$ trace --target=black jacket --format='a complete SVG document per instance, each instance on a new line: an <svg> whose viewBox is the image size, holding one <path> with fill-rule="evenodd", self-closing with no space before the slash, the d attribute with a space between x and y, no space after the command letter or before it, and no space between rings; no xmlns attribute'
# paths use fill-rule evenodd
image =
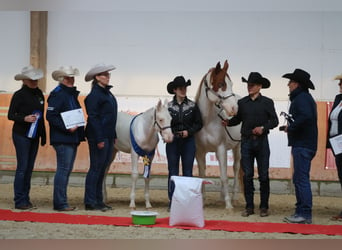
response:
<svg viewBox="0 0 342 250"><path fill-rule="evenodd" d="M233 126L237 125L242 121L241 131L241 135L246 138L252 136L252 130L256 127L264 126L263 135L265 136L269 134L269 130L275 128L279 123L277 115L275 109L273 100L260 94L255 100L252 100L249 95L244 97L238 101L238 114L229 120L229 126Z"/></svg>
<svg viewBox="0 0 342 250"><path fill-rule="evenodd" d="M186 97L182 103L178 104L175 95L173 100L168 103L168 109L170 114L172 118L171 124L172 132L176 135L178 131L187 130L190 137L192 136L201 129L203 125L200 111L196 103L190 100Z"/></svg>
<svg viewBox="0 0 342 250"><path fill-rule="evenodd" d="M113 86L108 86L105 88L100 87L97 83L93 83L91 91L85 99L85 104L88 117L86 129L86 136L88 141L92 141L97 143L102 142L105 138L110 139L117 139L116 130L117 114L118 110L116 98L114 96L110 91Z"/></svg>
<svg viewBox="0 0 342 250"><path fill-rule="evenodd" d="M34 111L39 110L42 114L40 119L38 121L37 133L36 138L41 138L41 144L45 146L46 140L46 133L44 119L44 96L41 90L38 88L33 89L23 85L21 89L15 92L12 97L8 113L8 119L15 121L12 130L13 132L25 137L32 124L24 121L24 117L28 115L33 114Z"/></svg>
<svg viewBox="0 0 342 250"><path fill-rule="evenodd" d="M63 112L81 108L78 99L79 91L76 90L76 87L68 87L60 83L54 90L52 90L48 98L48 106L46 114L46 119L48 120L50 128L50 145L61 144L79 144L80 142L85 140L84 133L84 127L78 127L77 131L71 132L66 128L62 119L61 114Z"/></svg>
<svg viewBox="0 0 342 250"><path fill-rule="evenodd" d="M317 148L318 138L317 115L317 110L316 103L309 92L304 89L298 88L290 93L290 98L291 104L289 108L289 112L294 120L295 121L290 123L287 129L288 139L288 145L294 147L302 147L310 149L316 152Z"/></svg>

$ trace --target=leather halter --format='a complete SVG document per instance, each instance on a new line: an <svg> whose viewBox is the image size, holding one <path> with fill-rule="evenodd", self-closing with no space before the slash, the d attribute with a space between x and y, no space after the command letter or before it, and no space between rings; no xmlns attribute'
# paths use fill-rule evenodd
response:
<svg viewBox="0 0 342 250"><path fill-rule="evenodd" d="M223 101L231 97L233 97L236 95L233 93L231 94L226 96L222 96L218 94L218 93L213 90L208 86L207 75L204 77L204 81L206 97L209 99L208 96L208 91L209 91L214 95L219 98L219 101L215 103L215 106L219 109L219 113L218 111L217 115L221 120L224 120L223 116L220 114L223 110L223 108L221 105ZM231 135L227 127L225 127L225 131L232 141L236 141L238 142L242 140L240 140L234 139Z"/></svg>
<svg viewBox="0 0 342 250"><path fill-rule="evenodd" d="M156 114L156 110L155 108L154 115L154 126L157 125L158 129L159 127L160 133L164 130L172 127L170 126L161 127L159 123L157 121Z"/></svg>
<svg viewBox="0 0 342 250"><path fill-rule="evenodd" d="M208 82L205 76L204 80L206 95L207 99L208 97L208 91L209 91L214 95L220 99L219 103L222 103L222 101L231 97L235 96L235 94L233 93L229 95L225 96L223 96L219 94L213 90L208 86Z"/></svg>

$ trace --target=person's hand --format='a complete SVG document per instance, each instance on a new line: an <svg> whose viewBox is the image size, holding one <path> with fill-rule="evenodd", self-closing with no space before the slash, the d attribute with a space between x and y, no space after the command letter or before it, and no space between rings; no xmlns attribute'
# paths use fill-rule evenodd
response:
<svg viewBox="0 0 342 250"><path fill-rule="evenodd" d="M101 142L97 143L98 150L99 149L103 149L105 145L105 142Z"/></svg>
<svg viewBox="0 0 342 250"><path fill-rule="evenodd" d="M24 117L24 121L30 123L32 123L36 121L37 120L37 116L33 114L29 115L28 115Z"/></svg>
<svg viewBox="0 0 342 250"><path fill-rule="evenodd" d="M188 131L186 130L182 130L184 131L179 131L176 133L177 137L181 138L185 138L188 137Z"/></svg>
<svg viewBox="0 0 342 250"><path fill-rule="evenodd" d="M228 119L224 119L226 120L222 120L221 123L223 126L228 126L229 122Z"/></svg>
<svg viewBox="0 0 342 250"><path fill-rule="evenodd" d="M67 130L71 133L72 133L76 131L78 127L76 126Z"/></svg>
<svg viewBox="0 0 342 250"><path fill-rule="evenodd" d="M182 136L180 137L184 138L188 137L188 131L187 130L183 130L181 134Z"/></svg>
<svg viewBox="0 0 342 250"><path fill-rule="evenodd" d="M259 127L255 127L252 131L253 134L256 135L262 135L263 134L264 128L265 127L261 126Z"/></svg>
<svg viewBox="0 0 342 250"><path fill-rule="evenodd" d="M287 133L288 126L286 125L282 126L279 127L279 131L285 131L283 132Z"/></svg>

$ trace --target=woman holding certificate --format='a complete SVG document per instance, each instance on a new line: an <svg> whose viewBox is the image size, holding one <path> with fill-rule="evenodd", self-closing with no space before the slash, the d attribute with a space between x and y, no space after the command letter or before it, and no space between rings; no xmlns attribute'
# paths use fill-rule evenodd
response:
<svg viewBox="0 0 342 250"><path fill-rule="evenodd" d="M71 67L62 67L52 73L53 79L59 82L58 86L53 90L51 92L48 98L48 106L46 115L50 128L50 143L54 148L56 152L57 162L57 167L54 179L53 202L53 209L59 211L72 211L77 208L69 206L67 196L67 187L70 174L73 168L78 146L79 146L80 142L85 140L84 133L84 125L81 123L76 123L72 124L69 119L63 119L63 115L71 111L77 112L82 109L78 100L79 91L74 86L75 76L79 75L78 69Z"/></svg>
<svg viewBox="0 0 342 250"><path fill-rule="evenodd" d="M12 132L12 138L16 152L17 165L14 182L14 198L15 208L23 210L30 209L34 207L31 202L29 197L31 178L34 165L39 146L39 138L41 138L41 146L45 145L46 141L46 134L44 122L44 97L42 92L38 87L38 80L43 78L43 72L41 69L37 69L30 65L23 68L20 74L15 75L15 80L23 82L22 87L13 94L8 113L8 119L14 121Z"/></svg>
<svg viewBox="0 0 342 250"><path fill-rule="evenodd" d="M337 75L334 79L339 81L338 86L339 84L339 90L340 94L336 94L334 102L332 109L332 110L329 115L328 124L328 140L329 139L333 138L338 139L337 135L338 136L342 136L342 111L341 113L342 107L342 73L341 75ZM342 153L337 153L338 149L336 147L333 151L334 153L338 176L341 186L342 188ZM342 222L342 211L341 209L340 213L330 218L333 220L341 220ZM332 144L328 141L328 148L332 148Z"/></svg>
<svg viewBox="0 0 342 250"><path fill-rule="evenodd" d="M86 135L89 147L90 159L90 167L86 177L84 202L86 210L95 210L106 211L112 208L103 202L103 183L106 169L112 157L114 148L115 139L117 138L116 133L117 109L117 102L115 97L109 90L113 87L109 85L110 77L110 73L108 73L116 68L112 65L98 64L89 70L85 77L85 81L92 81L92 87L90 92L85 99L85 104L88 117L86 129Z"/></svg>

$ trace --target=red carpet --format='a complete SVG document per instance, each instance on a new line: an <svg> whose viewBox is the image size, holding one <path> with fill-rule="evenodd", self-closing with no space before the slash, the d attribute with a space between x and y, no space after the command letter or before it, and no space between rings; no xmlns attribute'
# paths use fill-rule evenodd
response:
<svg viewBox="0 0 342 250"><path fill-rule="evenodd" d="M317 225L313 224L309 225L280 223L263 223L239 222L219 220L205 220L205 228L200 228L185 226L179 226L169 227L169 218L156 218L156 225L150 225L145 227L152 227L175 228L198 230L219 230L235 232L249 232L272 233L288 233L311 234L342 235L342 225ZM6 210L0 209L0 220L15 221L23 221L38 222L53 223L76 224L89 224L121 226L133 226L131 217L116 217L104 216L82 215L77 215L61 213L47 213L25 212L14 212L10 210Z"/></svg>

